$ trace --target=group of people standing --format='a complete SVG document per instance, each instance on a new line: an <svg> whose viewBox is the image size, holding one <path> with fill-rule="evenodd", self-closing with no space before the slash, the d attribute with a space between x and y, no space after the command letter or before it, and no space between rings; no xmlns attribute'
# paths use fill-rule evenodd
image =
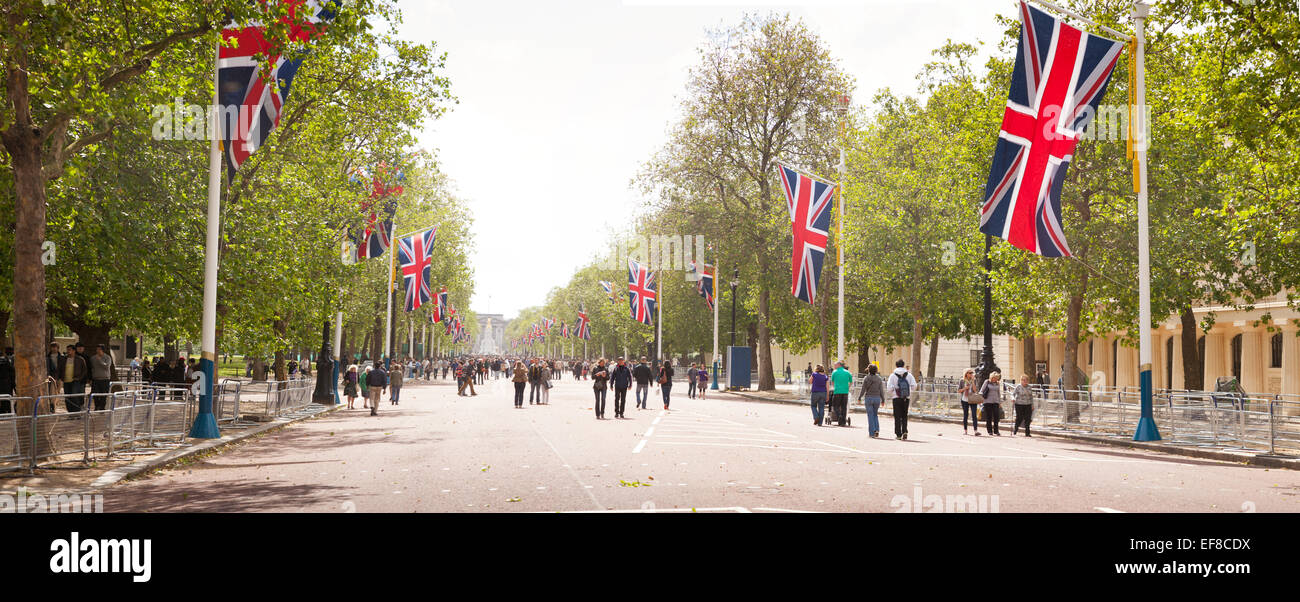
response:
<svg viewBox="0 0 1300 602"><path fill-rule="evenodd" d="M636 382L635 405L636 409L647 409L648 398L652 375L662 394L663 408L667 411L670 406L672 382L675 372L670 359L666 359L659 366L656 374L651 368L645 357L641 357L639 363L635 366L629 367L625 358L619 357L611 364L601 357L590 370L595 402L594 409L597 420L605 419L606 402L608 390L612 388L614 392L615 419L627 419L626 412L627 391Z"/></svg>
<svg viewBox="0 0 1300 602"><path fill-rule="evenodd" d="M367 365L360 367L355 364L349 365L343 377L344 385L344 395L347 399L347 410L355 409L355 401L359 393L363 400L363 409L370 409L370 416L376 416L383 394L391 389L389 400L391 405L398 405L400 401L400 391L405 380L404 373L408 368L400 362L391 362L387 370L381 365Z"/></svg>
<svg viewBox="0 0 1300 602"><path fill-rule="evenodd" d="M858 400L866 408L869 437L878 438L880 429L878 413L881 405L887 399L892 401L895 439L908 439L908 415L912 392L917 391L917 381L900 358L887 378L880 375L875 365L869 365L859 387ZM984 420L986 433L992 436L1001 436L999 424L1005 415L1003 411L1003 387L1000 372L992 372L987 380L977 383L974 369L967 369L958 390L963 411L963 432L979 436L980 421ZM848 397L854 378L841 361L836 363L834 371L827 376L823 365L817 365L808 378L811 387L810 403L814 425L820 426L834 422L844 427L848 420ZM1015 424L1011 435L1016 435L1023 426L1025 436L1029 436L1033 410L1033 395L1028 375L1023 375L1010 394L1015 407ZM828 406L831 414L829 419L825 416Z"/></svg>

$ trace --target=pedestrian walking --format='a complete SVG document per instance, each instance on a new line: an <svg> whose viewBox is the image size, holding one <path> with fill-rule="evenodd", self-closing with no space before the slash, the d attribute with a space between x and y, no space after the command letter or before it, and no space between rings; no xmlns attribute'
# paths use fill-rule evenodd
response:
<svg viewBox="0 0 1300 602"><path fill-rule="evenodd" d="M848 421L848 399L853 378L852 373L848 371L843 361L837 361L835 369L830 376L832 387L830 398L833 418L839 426L845 426Z"/></svg>
<svg viewBox="0 0 1300 602"><path fill-rule="evenodd" d="M692 363L688 371L688 398L695 399L696 385L695 373L697 369L697 364Z"/></svg>
<svg viewBox="0 0 1300 602"><path fill-rule="evenodd" d="M400 362L394 362L389 371L390 405L399 405L399 395L404 379L404 368Z"/></svg>
<svg viewBox="0 0 1300 602"><path fill-rule="evenodd" d="M594 368L590 370L590 376L593 383L593 389L595 397L595 413L598 420L604 419L604 414L607 390L608 372L605 366L605 361L602 357Z"/></svg>
<svg viewBox="0 0 1300 602"><path fill-rule="evenodd" d="M1013 436L1018 433L1019 428L1023 425L1026 438L1031 436L1030 431L1033 409L1033 394L1028 374L1022 374L1013 392L1015 423L1013 427Z"/></svg>
<svg viewBox="0 0 1300 602"><path fill-rule="evenodd" d="M705 399L705 393L708 387L708 372L702 363L696 375L697 385L697 390L700 399Z"/></svg>
<svg viewBox="0 0 1300 602"><path fill-rule="evenodd" d="M514 387L514 400L516 408L522 409L523 405L524 392L527 381L527 371L522 361L516 361L514 367L512 380Z"/></svg>
<svg viewBox="0 0 1300 602"><path fill-rule="evenodd" d="M979 431L978 412L979 400L974 399L977 395L977 385L973 369L967 369L964 374L962 383L959 387L958 391L961 395L961 404L963 412L963 432L967 433L967 416L969 415L970 423L976 436L980 435Z"/></svg>
<svg viewBox="0 0 1300 602"><path fill-rule="evenodd" d="M893 399L893 414L896 439L906 440L908 432L907 425L911 391L915 389L917 385L915 378L906 370L904 360L900 359L896 361L896 369L890 376L886 387Z"/></svg>
<svg viewBox="0 0 1300 602"><path fill-rule="evenodd" d="M792 384L792 375L791 364L787 361L784 371L784 384Z"/></svg>
<svg viewBox="0 0 1300 602"><path fill-rule="evenodd" d="M641 357L639 364L632 369L632 375L636 382L635 399L637 409L646 409L650 385L653 375L645 357Z"/></svg>
<svg viewBox="0 0 1300 602"><path fill-rule="evenodd" d="M354 409L354 405L358 392L358 367L354 364L348 366L347 370L344 377L344 394L347 399L347 409Z"/></svg>
<svg viewBox="0 0 1300 602"><path fill-rule="evenodd" d="M827 400L827 386L828 378L824 371L824 367L819 364L809 378L809 382L811 386L810 404L815 426L821 426L823 423L825 408Z"/></svg>
<svg viewBox="0 0 1300 602"><path fill-rule="evenodd" d="M869 434L870 438L878 438L879 430L879 423L878 412L884 397L884 380L879 376L877 366L870 363L867 374L863 378L859 395L859 401L863 402L867 413Z"/></svg>
<svg viewBox="0 0 1300 602"><path fill-rule="evenodd" d="M670 401L670 394L672 386L672 379L674 372L671 362L671 358L665 358L660 367L658 378L658 382L662 393L665 411L669 409Z"/></svg>
<svg viewBox="0 0 1300 602"><path fill-rule="evenodd" d="M369 398L368 406L371 411L370 416L377 416L377 411L384 391L388 385L388 373L380 366L374 366L367 375Z"/></svg>
<svg viewBox="0 0 1300 602"><path fill-rule="evenodd" d="M989 435L1000 436L999 426L1001 407L1001 378L999 372L992 372L987 380L980 389L979 394L984 399L981 410L985 417L986 431Z"/></svg>
<svg viewBox="0 0 1300 602"><path fill-rule="evenodd" d="M614 388L615 398L614 402L615 408L615 419L621 419L626 418L624 413L625 411L627 391L631 386L633 379L631 371L626 364L625 358L619 356L617 363L614 367L610 376L611 383Z"/></svg>

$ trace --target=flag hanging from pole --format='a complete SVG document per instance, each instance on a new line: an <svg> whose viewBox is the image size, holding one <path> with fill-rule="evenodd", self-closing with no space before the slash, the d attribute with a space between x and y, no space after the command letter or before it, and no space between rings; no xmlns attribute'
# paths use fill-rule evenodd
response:
<svg viewBox="0 0 1300 602"><path fill-rule="evenodd" d="M833 201L834 185L809 176L782 164L778 164L782 185L786 195L792 228L792 295L810 304L814 303L827 244Z"/></svg>
<svg viewBox="0 0 1300 602"><path fill-rule="evenodd" d="M605 292L611 303L617 303L617 296L612 282L608 281L599 281L598 283Z"/></svg>
<svg viewBox="0 0 1300 602"><path fill-rule="evenodd" d="M417 309L432 298L430 285L432 250L437 228L435 227L398 239L398 259L405 288L405 310L409 312Z"/></svg>
<svg viewBox="0 0 1300 602"><path fill-rule="evenodd" d="M590 340L591 335L588 317L585 308L579 310L578 315L578 323L576 329L576 338L584 340Z"/></svg>
<svg viewBox="0 0 1300 602"><path fill-rule="evenodd" d="M632 319L647 325L652 323L657 296L656 273L651 273L647 265L642 265L629 257L628 262L628 282L629 302Z"/></svg>
<svg viewBox="0 0 1300 602"><path fill-rule="evenodd" d="M980 231L1003 239L1014 246L1047 257L1071 256L1062 227L1060 199L1069 161L1085 127L1096 114L1124 44L1079 30L1050 14L1020 2L1021 35L1006 106L981 209Z"/></svg>
<svg viewBox="0 0 1300 602"><path fill-rule="evenodd" d="M273 129L279 125L284 104L288 99L293 79L302 62L302 57L287 58L266 39L266 26L259 24L242 25L230 22L222 31L223 42L218 51L217 89L218 101L221 109L222 147L228 178L232 180L240 166L265 143ZM336 3L332 0L281 0L280 4L288 4L290 14L280 19L288 26L287 36L291 42L307 42L320 35L326 23L334 18ZM259 55L270 58L271 70L269 74L261 73Z"/></svg>
<svg viewBox="0 0 1300 602"><path fill-rule="evenodd" d="M695 262L691 262L691 272L694 273L697 279L697 291L700 296L704 298L707 307L711 312L714 308L715 299L714 294L714 274L716 270L712 265Z"/></svg>

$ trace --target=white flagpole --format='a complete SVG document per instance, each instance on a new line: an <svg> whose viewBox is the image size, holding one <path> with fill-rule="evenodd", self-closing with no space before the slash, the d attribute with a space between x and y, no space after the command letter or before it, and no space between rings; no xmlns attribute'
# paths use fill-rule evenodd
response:
<svg viewBox="0 0 1300 602"><path fill-rule="evenodd" d="M189 434L190 438L213 439L221 437L212 409L215 374L215 331L220 220L221 168L221 117L219 91L217 87L220 57L219 43L214 53L214 93L209 125L210 144L208 194L203 295L203 311L201 321L201 355L200 368L203 374L202 390L198 412Z"/></svg>
<svg viewBox="0 0 1300 602"><path fill-rule="evenodd" d="M843 223L845 218L843 185L846 167L844 150L841 146L839 169L840 181L837 185L837 191L839 210L839 223L836 240L836 245L839 271L838 276L838 328L837 361L844 361L846 357L845 352L845 331L844 318L845 314L844 277L843 232Z"/></svg>
<svg viewBox="0 0 1300 602"><path fill-rule="evenodd" d="M1136 74L1136 106L1129 119L1137 126L1131 129L1135 135L1134 147L1139 165L1138 215L1139 227L1139 292L1140 304L1138 329L1140 334L1140 370L1141 415L1133 439L1139 441L1155 441L1161 439L1153 418L1152 397L1152 368L1153 356L1151 328L1148 187L1147 160L1148 140L1145 79L1145 22L1150 10L1149 6L1138 1L1133 4L1132 16L1136 33L1136 52L1134 57Z"/></svg>
<svg viewBox="0 0 1300 602"><path fill-rule="evenodd" d="M391 334L392 328L392 303L394 280L396 247L397 242L394 236L396 231L396 222L394 218L390 228L390 246L388 250L390 254L390 269L387 290L387 305L385 335L385 358L391 360L392 348Z"/></svg>
<svg viewBox="0 0 1300 602"><path fill-rule="evenodd" d="M714 289L713 294L713 343L712 352L713 374L713 381L711 387L714 391L718 389L718 378L719 362L718 358L719 326L719 315L718 311L719 303L719 295L718 297L719 285L718 276L721 272L719 262L715 259L715 269L713 277L713 285Z"/></svg>
<svg viewBox="0 0 1300 602"><path fill-rule="evenodd" d="M427 352L428 330L428 323L427 319L422 321L421 351L422 359L428 356Z"/></svg>
<svg viewBox="0 0 1300 602"><path fill-rule="evenodd" d="M662 271L661 269L657 278L661 281L657 284L659 291L657 297L656 340L656 362L660 361L663 357L662 350L662 319L663 299L665 295Z"/></svg>

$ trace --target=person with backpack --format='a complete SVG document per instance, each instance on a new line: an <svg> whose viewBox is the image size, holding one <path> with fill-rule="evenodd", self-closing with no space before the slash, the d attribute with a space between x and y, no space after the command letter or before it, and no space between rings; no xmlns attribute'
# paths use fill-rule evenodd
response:
<svg viewBox="0 0 1300 602"><path fill-rule="evenodd" d="M853 378L852 373L847 370L843 361L837 361L835 369L830 376L832 387L830 398L831 400L832 416L839 426L845 426L848 419L848 398Z"/></svg>
<svg viewBox="0 0 1300 602"><path fill-rule="evenodd" d="M910 393L917 385L915 378L906 370L904 360L900 359L896 361L896 369L890 376L886 387L892 397L893 405L894 428L897 440L907 440L907 428L908 410L910 402Z"/></svg>
<svg viewBox="0 0 1300 602"><path fill-rule="evenodd" d="M884 398L884 381L878 374L878 370L876 364L869 364L868 372L864 377L860 388L859 401L863 402L868 416L869 437L878 439L879 427L878 411Z"/></svg>
<svg viewBox="0 0 1300 602"><path fill-rule="evenodd" d="M382 396L388 385L388 373L380 366L374 366L367 375L367 381L369 397L369 401L368 405L371 410L371 416L377 416L377 412Z"/></svg>
<svg viewBox="0 0 1300 602"><path fill-rule="evenodd" d="M635 406L639 409L646 409L647 405L649 388L653 375L645 357L641 357L640 362L632 370L632 375L636 382L635 397Z"/></svg>

